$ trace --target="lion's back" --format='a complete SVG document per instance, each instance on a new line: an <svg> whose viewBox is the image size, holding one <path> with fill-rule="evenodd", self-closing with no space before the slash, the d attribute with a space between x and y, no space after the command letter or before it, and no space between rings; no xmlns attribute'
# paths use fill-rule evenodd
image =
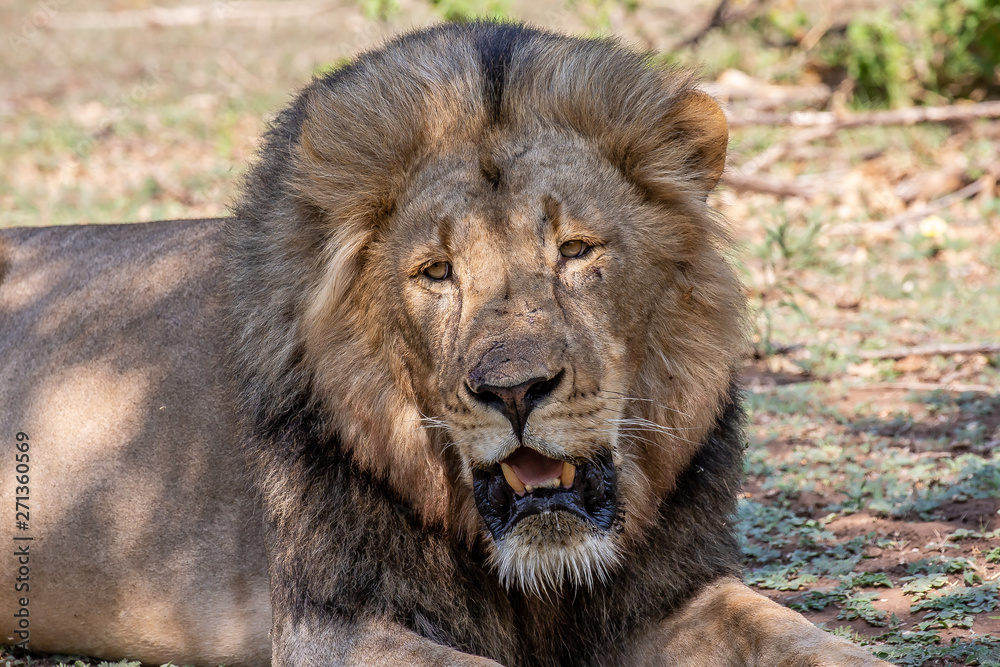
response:
<svg viewBox="0 0 1000 667"><path fill-rule="evenodd" d="M0 230L0 436L3 450L0 480L5 506L15 508L15 495L27 496L28 528L19 530L12 514L1 522L8 545L15 533L29 553L27 591L4 585L0 603L5 610L18 610L21 596L28 599L30 647L108 656L116 646L139 646L132 659L185 664L212 656L214 663L259 664L268 661L270 620L264 554L236 446L236 427L223 360L217 252L223 230L219 220ZM18 432L26 436L28 485L17 483L14 454ZM5 613L0 640L15 644L18 619ZM5 572L18 571L13 549L7 549L2 567Z"/></svg>

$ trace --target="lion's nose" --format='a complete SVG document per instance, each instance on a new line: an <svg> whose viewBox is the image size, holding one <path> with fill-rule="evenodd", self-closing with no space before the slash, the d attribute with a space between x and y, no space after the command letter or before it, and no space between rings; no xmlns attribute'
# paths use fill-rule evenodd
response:
<svg viewBox="0 0 1000 667"><path fill-rule="evenodd" d="M537 377L513 386L500 386L484 384L476 386L469 385L470 393L477 401L502 413L511 424L515 436L521 441L528 416L535 406L555 390L564 375L564 371L560 371L551 378Z"/></svg>

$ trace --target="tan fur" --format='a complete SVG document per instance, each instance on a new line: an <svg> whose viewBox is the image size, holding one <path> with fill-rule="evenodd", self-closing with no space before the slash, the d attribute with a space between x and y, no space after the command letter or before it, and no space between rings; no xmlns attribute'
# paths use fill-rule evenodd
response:
<svg viewBox="0 0 1000 667"><path fill-rule="evenodd" d="M0 447L5 464L0 475L3 503L11 512L0 525L5 547L0 562L0 643L17 644L14 614L21 596L29 599L31 649L147 661L151 663L261 665L268 661L270 623L263 547L237 452L232 402L225 388L216 293L219 221L40 229L0 230L0 249L6 248L7 268L0 284ZM14 530L16 433L30 436L29 531ZM15 546L30 544L30 590L15 592ZM32 542L13 542L12 537L28 535Z"/></svg>
<svg viewBox="0 0 1000 667"><path fill-rule="evenodd" d="M464 667L501 667L498 662L476 656L471 656L444 646L431 644L411 631L381 621L369 621L358 627L340 628L338 633L343 639L320 656L308 649L322 642L323 635L330 630L319 624L312 626L304 624L296 628L291 636L279 638L280 644L290 647L289 654L284 660L288 664L354 665L368 667L409 667L413 665L454 665Z"/></svg>
<svg viewBox="0 0 1000 667"><path fill-rule="evenodd" d="M738 559L729 521L739 473L739 414L730 384L745 345L743 296L727 259L728 233L705 202L723 169L728 132L722 110L685 75L663 70L611 43L535 33L509 54L502 96L491 101L475 38L498 27L476 24L413 34L308 87L274 125L224 233L214 221L94 229L0 232L0 429L6 460L12 460L14 432L31 434L38 590L32 592L32 648L158 662L260 665L270 657L281 665L633 665L869 667L883 664L730 579ZM554 513L530 516L498 540L487 531L473 498L472 471L495 465L521 445L580 465L609 450L617 470L619 507L610 531ZM505 418L473 397L469 382L505 387L561 373L563 379L528 417L521 443ZM421 269L438 260L452 263L453 280L430 282ZM594 247L583 258L562 259L559 245L578 238ZM689 506L682 495L691 489L713 505ZM15 604L9 588L0 587L3 610ZM4 500L13 498L12 479L4 476ZM5 611L0 630L14 631Z"/></svg>
<svg viewBox="0 0 1000 667"><path fill-rule="evenodd" d="M888 663L874 659L870 654L842 638L818 630L797 613L765 598L734 579L723 579L707 587L681 610L662 624L659 629L637 645L636 665L683 665L687 667L741 667L748 665L779 667L887 667Z"/></svg>

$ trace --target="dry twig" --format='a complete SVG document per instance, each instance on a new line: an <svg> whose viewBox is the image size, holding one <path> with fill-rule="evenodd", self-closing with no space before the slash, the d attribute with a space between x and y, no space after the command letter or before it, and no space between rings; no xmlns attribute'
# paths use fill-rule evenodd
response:
<svg viewBox="0 0 1000 667"><path fill-rule="evenodd" d="M265 20L314 17L344 4L327 0L313 0L302 2L244 2L215 2L206 4L171 7L152 7L145 9L104 12L61 12L54 15L47 27L59 30L88 30L133 29L198 25L207 23L230 22L257 22Z"/></svg>
<svg viewBox="0 0 1000 667"><path fill-rule="evenodd" d="M746 111L747 107L758 111L778 108L791 104L803 104L811 106L823 105L830 99L832 92L829 86L823 84L803 85L777 85L756 79L738 70L729 69L723 72L716 80L701 84L701 88L724 103L736 101L741 102L740 108Z"/></svg>
<svg viewBox="0 0 1000 667"><path fill-rule="evenodd" d="M749 177L767 169L780 160L788 153L793 150L817 140L827 138L837 130L831 127L820 127L818 128L807 128L793 134L785 140L774 144L749 159L737 169L733 171L744 177Z"/></svg>
<svg viewBox="0 0 1000 667"><path fill-rule="evenodd" d="M1000 117L1000 101L990 101L973 104L966 104L932 107L912 107L900 109L854 113L845 113L825 111L795 111L787 113L759 112L749 110L741 112L728 112L727 117L731 127L741 127L759 125L803 127L833 127L837 129L876 125L909 125L924 122L948 122Z"/></svg>
<svg viewBox="0 0 1000 667"><path fill-rule="evenodd" d="M885 221L862 223L845 223L829 229L825 234L829 236L837 236L852 235L860 233L886 233L891 232L907 224L919 221L936 212L973 196L980 192L984 187L984 179L979 179L959 190L932 201L924 205L911 208Z"/></svg>
<svg viewBox="0 0 1000 667"><path fill-rule="evenodd" d="M991 354L1000 353L1000 343L959 343L957 344L943 344L927 345L879 350L869 350L859 352L858 356L863 359L899 359L910 356L923 356L965 354Z"/></svg>
<svg viewBox="0 0 1000 667"><path fill-rule="evenodd" d="M811 185L765 175L748 175L738 171L730 173L726 171L720 181L736 190L757 192L782 196L794 196L808 199L818 194L819 190Z"/></svg>
<svg viewBox="0 0 1000 667"><path fill-rule="evenodd" d="M987 385L977 384L945 383L921 382L877 382L852 385L853 390L890 390L913 391L945 391L962 393L971 392L994 394L998 392L998 388Z"/></svg>

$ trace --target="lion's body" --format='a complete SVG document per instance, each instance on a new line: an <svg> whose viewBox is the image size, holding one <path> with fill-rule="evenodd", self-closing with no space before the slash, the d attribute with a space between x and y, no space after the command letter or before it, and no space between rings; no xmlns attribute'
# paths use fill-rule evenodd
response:
<svg viewBox="0 0 1000 667"><path fill-rule="evenodd" d="M8 462L0 487L11 512L0 531L6 546L1 561L0 642L16 644L18 599L28 598L30 646L35 649L161 662L263 665L269 658L269 614L264 549L237 448L236 422L222 362L224 336L217 290L220 221L0 230L0 429L3 459ZM16 436L20 431L29 435L28 531L14 528ZM30 549L28 590L14 590L18 564L14 545Z"/></svg>
<svg viewBox="0 0 1000 667"><path fill-rule="evenodd" d="M480 23L412 33L311 84L273 123L223 234L215 222L161 224L99 231L9 231L0 251L0 345L12 352L0 395L5 433L30 435L39 595L32 601L33 647L196 663L260 663L263 628L270 616L273 665L684 666L863 667L876 661L737 583L739 554L732 521L741 472L742 420L734 378L745 345L743 292L726 259L727 233L705 202L724 166L728 132L722 110L686 76L662 70L610 41L569 39L514 25ZM50 581L69 580L71 606Z"/></svg>

